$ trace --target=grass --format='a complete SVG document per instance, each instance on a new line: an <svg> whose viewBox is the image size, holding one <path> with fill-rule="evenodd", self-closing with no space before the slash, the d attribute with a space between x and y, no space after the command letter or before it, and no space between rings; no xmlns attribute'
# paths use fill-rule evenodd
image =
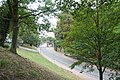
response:
<svg viewBox="0 0 120 80"><path fill-rule="evenodd" d="M44 67L37 64L32 61L25 58L19 56L10 52L10 51L5 49L5 48L0 47L0 80L69 80L65 78L52 72Z"/></svg>
<svg viewBox="0 0 120 80"><path fill-rule="evenodd" d="M57 74L68 79L69 80L83 80L79 78L79 77L68 71L63 69L52 63L43 57L38 53L37 52L33 52L21 49L18 49L18 54L23 57L26 58L27 58L38 64L43 66L48 69L52 72Z"/></svg>

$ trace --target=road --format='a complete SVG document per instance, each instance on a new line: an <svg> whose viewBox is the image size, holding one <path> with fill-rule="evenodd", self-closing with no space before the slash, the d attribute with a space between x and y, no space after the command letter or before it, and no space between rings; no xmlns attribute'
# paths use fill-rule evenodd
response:
<svg viewBox="0 0 120 80"><path fill-rule="evenodd" d="M76 60L63 55L64 54L61 54L55 51L50 47L46 47L46 45L41 45L43 46L40 46L38 50L39 50L40 54L42 55L53 63L57 65L58 65L58 66L70 71L75 74L81 77L85 80L99 80L98 75L98 71L95 67L93 72L88 72L87 73L88 69L84 70L84 72L80 73L81 70L82 72L83 67L82 69L83 65L83 64L80 65L75 67L75 68L71 70L70 67L70 65L74 63ZM109 80L109 77L111 76L108 76L109 72L105 71L104 74L104 80Z"/></svg>

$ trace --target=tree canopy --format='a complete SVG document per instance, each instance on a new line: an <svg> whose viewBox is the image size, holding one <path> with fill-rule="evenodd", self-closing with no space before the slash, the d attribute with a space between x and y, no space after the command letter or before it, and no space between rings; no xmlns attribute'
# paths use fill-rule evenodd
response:
<svg viewBox="0 0 120 80"><path fill-rule="evenodd" d="M77 62L70 66L73 68L77 65L82 64L80 63L85 62L90 64L89 67L91 67L91 65L96 65L97 69L99 70L99 74L100 78L99 80L103 80L103 74L106 68L110 68L119 70L120 62L119 64L119 60L120 54L119 56L120 48L120 40L119 42L120 37L120 33L118 32L118 28L120 24L120 7L119 9L120 1L118 0L105 0L107 1L101 0L81 0L80 2L76 2L72 0L62 0L58 3L60 8L63 11L67 9L71 15L72 15L74 20L71 26L70 25L70 30L71 31L67 32L65 39L64 37L64 42L65 50L72 55L77 56L78 60ZM65 20L64 17L63 19ZM63 21L62 19L61 21ZM117 60L117 64L116 62ZM64 2L66 3L63 3Z"/></svg>
<svg viewBox="0 0 120 80"><path fill-rule="evenodd" d="M20 1L18 0L6 0L8 1L3 0L3 3L1 7L3 9L1 13L4 12L2 13L6 16L1 15L0 20L1 20L3 21L1 22L5 22L5 23L1 23L6 25L5 26L7 27L2 26L4 27L2 29L2 27L0 28L1 34L2 35L4 36L1 36L0 41L2 44L0 45L4 45L5 39L6 39L8 30L9 30L11 34L12 32L12 41L11 48L10 50L14 53L16 53L17 41L17 37L22 35L26 33L23 32L26 32L26 29L30 31L32 31L32 32L31 36L34 32L35 35L38 35L38 31L42 30L45 29L43 30L48 30L50 26L50 24L46 17L52 14L53 10L52 12L53 8L52 10L54 4L49 0L41 1L40 1L36 3L40 3L40 4L37 9L30 8L29 5L32 5L30 4L37 2L34 0L23 0L25 1L21 0ZM43 22L45 23L41 24L38 24L38 20L41 16L42 17L44 21ZM2 20L4 20L8 21L6 22L9 24L4 24L7 23L4 21ZM7 29L4 31L5 27ZM4 33L6 35L3 35ZM8 27L11 26L10 28ZM4 9L3 7L4 5ZM44 5L41 5L42 4ZM10 15L7 15L8 14Z"/></svg>

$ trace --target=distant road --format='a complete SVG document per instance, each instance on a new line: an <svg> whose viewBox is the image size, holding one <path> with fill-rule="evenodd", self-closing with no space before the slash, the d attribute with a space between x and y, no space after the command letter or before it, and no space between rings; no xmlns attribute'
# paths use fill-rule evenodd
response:
<svg viewBox="0 0 120 80"><path fill-rule="evenodd" d="M76 61L76 60L63 55L64 54L61 54L53 50L54 49L50 47L46 47L45 43L44 45L40 46L39 49L40 54L42 54L42 55L53 63L63 68L68 70L81 77L86 80L99 80L98 74L98 70L95 68L96 69L92 72L87 72L88 70L83 71L85 72L80 73L81 70L82 72L83 67L82 69L83 64L80 65L75 67L75 68L71 70L71 69L68 67ZM109 80L110 75L109 77L108 74L110 73L105 71L104 74L104 80Z"/></svg>

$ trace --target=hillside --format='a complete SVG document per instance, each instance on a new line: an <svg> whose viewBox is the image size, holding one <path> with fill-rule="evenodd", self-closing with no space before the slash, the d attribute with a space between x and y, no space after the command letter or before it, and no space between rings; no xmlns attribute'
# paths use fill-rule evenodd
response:
<svg viewBox="0 0 120 80"><path fill-rule="evenodd" d="M35 63L31 62L30 60L26 59L14 54L7 50L2 48L0 48L0 80L66 80L66 79L62 77L57 75L58 74L52 73L47 69L41 66L39 66Z"/></svg>

